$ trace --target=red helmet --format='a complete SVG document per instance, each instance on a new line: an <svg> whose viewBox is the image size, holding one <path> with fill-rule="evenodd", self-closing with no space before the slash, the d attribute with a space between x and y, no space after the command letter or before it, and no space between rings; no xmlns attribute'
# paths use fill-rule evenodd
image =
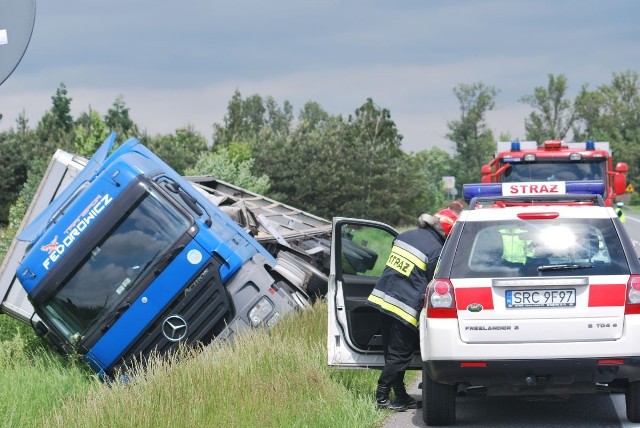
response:
<svg viewBox="0 0 640 428"><path fill-rule="evenodd" d="M459 201L455 200L453 201L446 207L452 210L458 215L460 214L460 212L464 209L464 205Z"/></svg>
<svg viewBox="0 0 640 428"><path fill-rule="evenodd" d="M458 214L453 210L447 207L437 212L434 216L439 220L443 230L444 230L446 236L448 236L454 224L458 217Z"/></svg>

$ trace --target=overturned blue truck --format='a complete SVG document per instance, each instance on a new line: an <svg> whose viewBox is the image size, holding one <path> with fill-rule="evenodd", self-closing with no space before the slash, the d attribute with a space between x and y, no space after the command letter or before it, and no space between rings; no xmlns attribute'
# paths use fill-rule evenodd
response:
<svg viewBox="0 0 640 428"><path fill-rule="evenodd" d="M31 325L58 353L79 355L103 378L113 378L154 354L166 355L182 344L192 346L230 339L248 329L272 325L289 312L308 307L310 301L326 292L331 225L328 221L210 177L182 177L135 139L130 139L111 153L116 135L112 133L89 161L59 150L54 157L17 235L0 268L0 311Z"/></svg>

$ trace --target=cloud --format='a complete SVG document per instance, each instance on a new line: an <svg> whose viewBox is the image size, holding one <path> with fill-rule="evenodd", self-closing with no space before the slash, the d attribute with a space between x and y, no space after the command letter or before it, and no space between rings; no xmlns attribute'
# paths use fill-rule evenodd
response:
<svg viewBox="0 0 640 428"><path fill-rule="evenodd" d="M121 94L134 120L152 135L169 133L189 123L209 139L213 123L222 123L228 102L237 88L244 95L272 96L279 103L289 100L297 111L308 101L316 102L331 114L348 115L370 98L380 107L389 109L403 137L405 151L415 151L437 146L447 150L452 144L446 140L447 122L459 117L459 106L452 89L458 84L481 82L499 89L495 109L486 118L496 137L503 131L522 138L524 119L531 110L517 100L547 82L547 74L565 73L572 97L584 82L592 88L611 81L612 72L640 69L640 42L636 23L640 2L621 0L613 6L596 0L570 0L527 3L498 0L445 2L439 3L409 0L400 4L374 0L365 3L332 1L303 3L291 0L266 3L248 0L233 2L194 0L187 3L115 0L107 4L69 0L59 4L48 2L39 5L33 38L21 65L0 88L0 131L14 125L16 116L24 109L33 126L51 104L51 97L62 82L67 86L75 117L90 107L103 114Z"/></svg>

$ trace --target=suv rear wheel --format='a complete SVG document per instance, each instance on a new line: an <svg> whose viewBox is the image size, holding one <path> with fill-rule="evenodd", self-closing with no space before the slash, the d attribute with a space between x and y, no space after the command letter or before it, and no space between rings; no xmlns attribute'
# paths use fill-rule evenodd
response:
<svg viewBox="0 0 640 428"><path fill-rule="evenodd" d="M452 385L438 383L432 380L427 373L426 369L423 367L422 373L423 377L422 388L423 410L423 420L427 426L442 426L453 425L455 422L456 386Z"/></svg>
<svg viewBox="0 0 640 428"><path fill-rule="evenodd" d="M628 388L625 394L626 407L626 411L627 419L631 422L635 423L640 422L640 381L629 382Z"/></svg>

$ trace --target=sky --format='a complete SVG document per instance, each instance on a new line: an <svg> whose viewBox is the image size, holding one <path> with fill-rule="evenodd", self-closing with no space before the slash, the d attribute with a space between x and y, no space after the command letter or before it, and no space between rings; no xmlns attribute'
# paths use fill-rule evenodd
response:
<svg viewBox="0 0 640 428"><path fill-rule="evenodd" d="M244 96L272 97L281 107L287 99L297 114L309 100L317 103L330 114L348 116L370 98L380 108L388 108L402 138L402 148L409 153L436 147L452 152L454 145L447 138L447 123L460 118L459 103L453 91L457 85L481 82L498 90L494 108L487 116L487 124L496 138L505 133L513 139L525 139L524 120L533 109L519 99L548 84L548 74L565 74L572 98L584 83L591 89L611 83L614 73L640 70L640 1L631 0L602 1L588 0L541 0L537 1L469 0L447 1L417 0L381 1L221 0L112 0L105 2L38 0L32 36L21 62L0 87L0 131L14 127L17 116L24 111L32 128L51 105L51 98L62 83L66 86L74 118L92 108L103 116L118 97L122 97L134 121L150 135L173 133L176 129L191 125L210 141L214 124L222 124L233 93L237 90ZM12 0L0 0L0 13L12 4ZM0 64L3 55L0 30Z"/></svg>

